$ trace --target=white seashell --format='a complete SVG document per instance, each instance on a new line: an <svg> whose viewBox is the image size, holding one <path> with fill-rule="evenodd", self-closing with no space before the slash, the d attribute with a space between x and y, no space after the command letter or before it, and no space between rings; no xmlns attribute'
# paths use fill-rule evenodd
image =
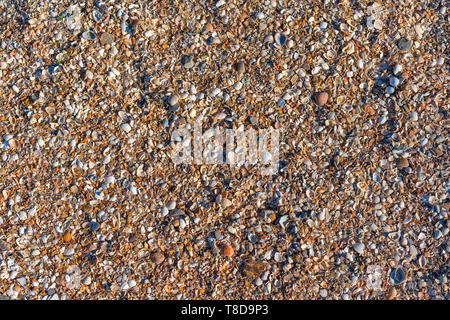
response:
<svg viewBox="0 0 450 320"><path fill-rule="evenodd" d="M179 221L179 225L180 229L184 229L186 226L187 225L185 219L182 217L180 217Z"/></svg>
<svg viewBox="0 0 450 320"><path fill-rule="evenodd" d="M427 264L427 260L423 255L419 257L418 262L419 266L422 268L424 268Z"/></svg>
<svg viewBox="0 0 450 320"><path fill-rule="evenodd" d="M127 123L125 123L121 125L120 128L127 133L129 133L131 130L131 126Z"/></svg>

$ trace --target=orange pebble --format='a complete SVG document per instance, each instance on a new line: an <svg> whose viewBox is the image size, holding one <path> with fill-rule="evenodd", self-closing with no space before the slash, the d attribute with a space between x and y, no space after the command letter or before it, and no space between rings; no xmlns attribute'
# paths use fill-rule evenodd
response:
<svg viewBox="0 0 450 320"><path fill-rule="evenodd" d="M71 240L71 236L70 232L66 232L63 237L64 242L69 242Z"/></svg>
<svg viewBox="0 0 450 320"><path fill-rule="evenodd" d="M223 254L224 255L230 257L232 257L234 254L234 250L231 246L227 245L224 245L222 250Z"/></svg>

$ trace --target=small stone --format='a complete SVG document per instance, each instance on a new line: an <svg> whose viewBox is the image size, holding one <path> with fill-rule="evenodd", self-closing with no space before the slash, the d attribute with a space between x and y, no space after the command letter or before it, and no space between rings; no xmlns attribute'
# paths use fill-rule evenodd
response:
<svg viewBox="0 0 450 320"><path fill-rule="evenodd" d="M397 45L399 49L404 51L408 51L410 50L412 46L412 42L409 40L405 38L400 38L402 39L398 40Z"/></svg>
<svg viewBox="0 0 450 320"><path fill-rule="evenodd" d="M92 16L94 20L94 21L99 22L101 20L102 16L102 14L97 10L93 10L92 12Z"/></svg>
<svg viewBox="0 0 450 320"><path fill-rule="evenodd" d="M288 93L286 93L283 97L284 100L287 101L291 100L292 98L292 96Z"/></svg>
<svg viewBox="0 0 450 320"><path fill-rule="evenodd" d="M362 255L363 254L365 249L365 245L361 243L356 243L353 245L353 249L358 253Z"/></svg>
<svg viewBox="0 0 450 320"><path fill-rule="evenodd" d="M328 292L327 291L326 289L321 289L319 292L320 296L323 298L327 297Z"/></svg>
<svg viewBox="0 0 450 320"><path fill-rule="evenodd" d="M165 259L164 255L162 253L158 252L154 252L151 256L151 261L154 263L158 265L162 263Z"/></svg>
<svg viewBox="0 0 450 320"><path fill-rule="evenodd" d="M398 159L397 163L397 167L400 169L406 168L409 167L409 163L408 160L402 157Z"/></svg>
<svg viewBox="0 0 450 320"><path fill-rule="evenodd" d="M179 221L179 227L180 229L184 229L187 225L187 223L183 216L180 216Z"/></svg>
<svg viewBox="0 0 450 320"><path fill-rule="evenodd" d="M227 245L224 245L222 248L222 254L228 257L232 257L234 254L234 250L231 246Z"/></svg>
<svg viewBox="0 0 450 320"><path fill-rule="evenodd" d="M264 13L260 12L259 12L255 14L256 18L260 19L264 19L266 16Z"/></svg>
<svg viewBox="0 0 450 320"><path fill-rule="evenodd" d="M232 227L234 226L229 226L227 229L229 233L234 234L238 233L237 232L236 228Z"/></svg>
<svg viewBox="0 0 450 320"><path fill-rule="evenodd" d="M318 106L322 106L326 104L328 100L328 93L324 92L322 92L315 95L315 101Z"/></svg>
<svg viewBox="0 0 450 320"><path fill-rule="evenodd" d="M173 209L175 210L171 210L170 213L171 216L176 217L185 215L185 212L183 210L179 209Z"/></svg>

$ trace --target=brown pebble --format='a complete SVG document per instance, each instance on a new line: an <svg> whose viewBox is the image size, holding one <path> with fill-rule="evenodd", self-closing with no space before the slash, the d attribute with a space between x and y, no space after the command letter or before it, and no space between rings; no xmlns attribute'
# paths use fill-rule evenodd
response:
<svg viewBox="0 0 450 320"><path fill-rule="evenodd" d="M165 259L165 258L163 254L159 252L156 252L151 255L151 261L156 264L158 265L162 263Z"/></svg>
<svg viewBox="0 0 450 320"><path fill-rule="evenodd" d="M317 105L322 106L326 104L328 100L328 93L324 92L322 92L315 95L315 101Z"/></svg>

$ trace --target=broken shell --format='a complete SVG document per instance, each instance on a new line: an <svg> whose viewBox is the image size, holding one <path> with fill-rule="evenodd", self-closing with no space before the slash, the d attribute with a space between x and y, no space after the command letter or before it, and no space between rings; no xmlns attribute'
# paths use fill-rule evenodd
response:
<svg viewBox="0 0 450 320"><path fill-rule="evenodd" d="M406 276L402 268L396 268L394 269L393 269L390 275L390 279L392 284L394 285L398 285L402 283L405 280Z"/></svg>
<svg viewBox="0 0 450 320"><path fill-rule="evenodd" d="M94 21L99 22L101 19L103 15L102 14L102 13L97 10L93 10L92 12L92 16L94 20Z"/></svg>
<svg viewBox="0 0 450 320"><path fill-rule="evenodd" d="M93 31L89 30L87 30L82 33L82 38L88 41L92 41L96 39L96 35Z"/></svg>
<svg viewBox="0 0 450 320"><path fill-rule="evenodd" d="M274 37L275 41L279 46L283 46L285 44L286 40L286 36L284 34L280 33L276 33Z"/></svg>

